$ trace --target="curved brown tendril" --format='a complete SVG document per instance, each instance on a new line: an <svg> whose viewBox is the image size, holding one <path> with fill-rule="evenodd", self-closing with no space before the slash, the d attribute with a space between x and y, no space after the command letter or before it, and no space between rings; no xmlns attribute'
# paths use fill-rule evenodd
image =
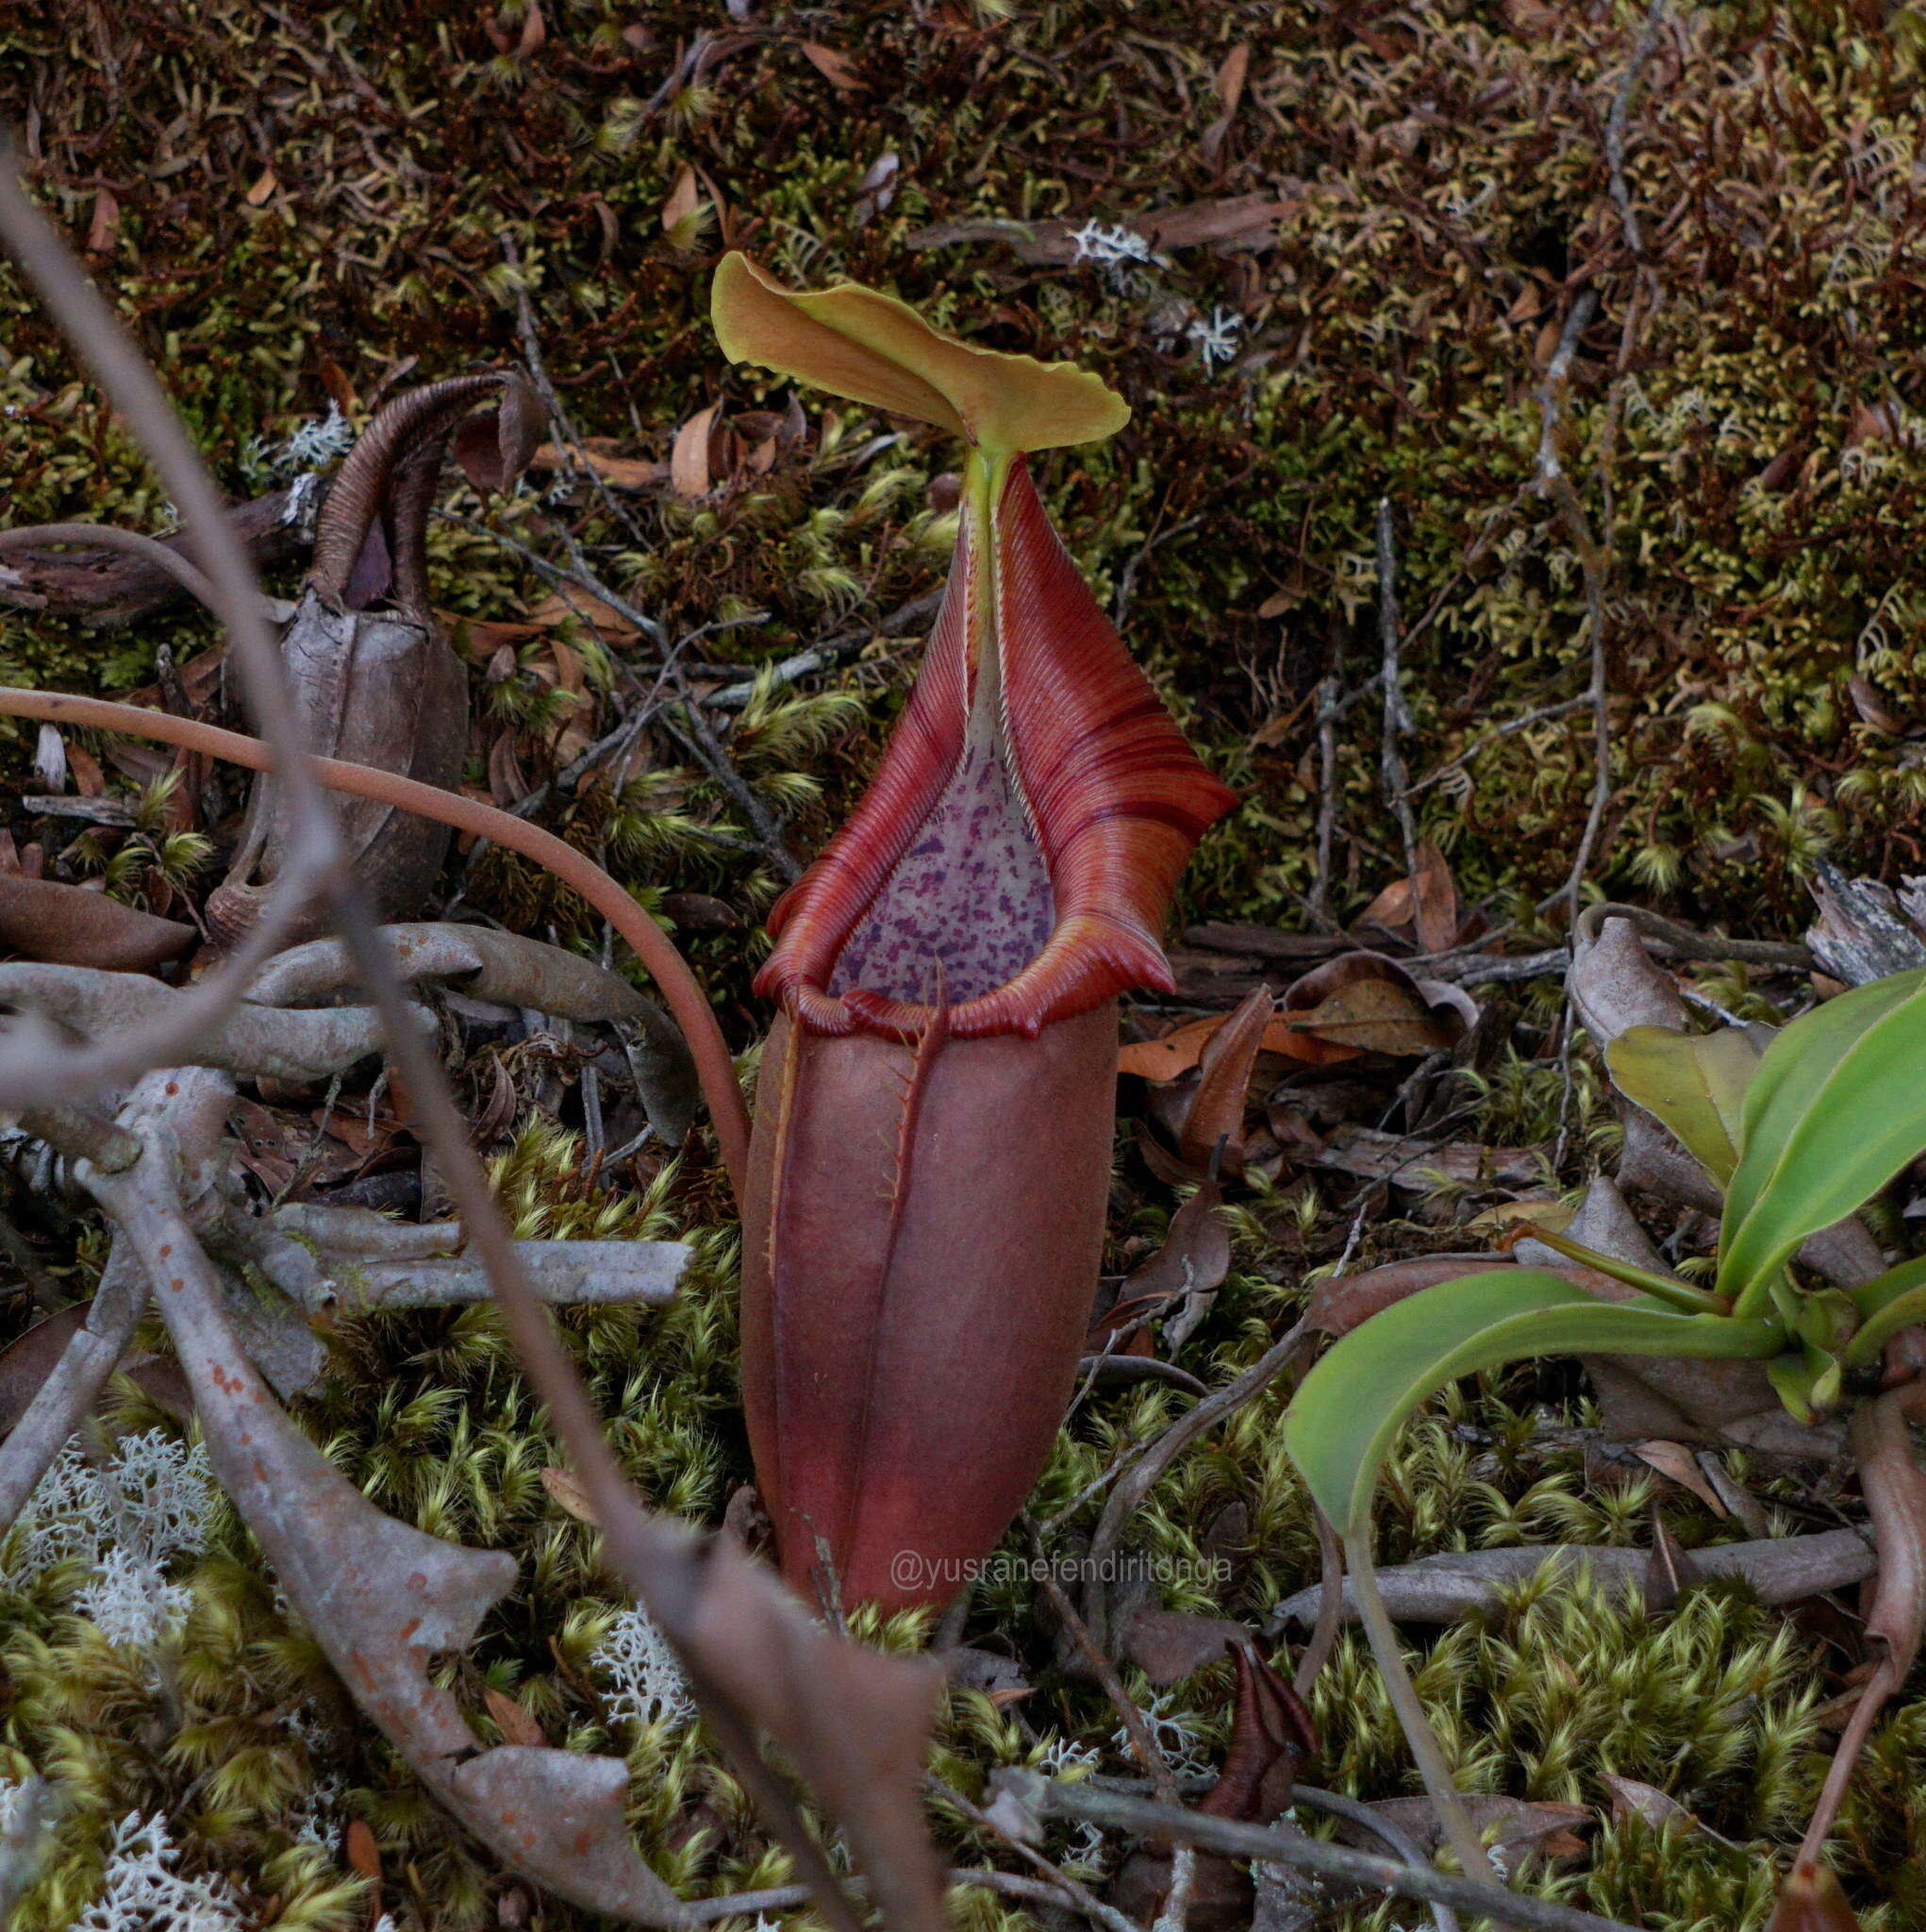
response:
<svg viewBox="0 0 1926 1932"><path fill-rule="evenodd" d="M729 1051L704 991L673 944L617 880L557 837L485 803L374 768L316 756L307 762L325 789L376 800L467 831L536 860L578 892L622 935L655 978L689 1042L732 1184L739 1199L747 1164L748 1119ZM273 750L260 740L192 720L104 700L0 687L0 713L155 739L257 770L274 770Z"/></svg>

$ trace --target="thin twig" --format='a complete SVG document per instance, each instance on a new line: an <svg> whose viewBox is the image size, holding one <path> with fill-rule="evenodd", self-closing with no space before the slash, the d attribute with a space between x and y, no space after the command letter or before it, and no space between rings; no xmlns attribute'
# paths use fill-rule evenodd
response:
<svg viewBox="0 0 1926 1932"><path fill-rule="evenodd" d="M704 701L710 708L741 708L755 696L759 683L766 688L782 688L862 649L874 640L888 639L900 630L935 615L943 602L946 587L940 584L905 601L873 625L850 629L824 640L749 678L710 693Z"/></svg>
<svg viewBox="0 0 1926 1932"><path fill-rule="evenodd" d="M1402 641L1396 589L1396 568L1391 505L1388 496L1378 501L1376 515L1376 558L1382 661L1380 681L1383 702L1381 773L1386 801L1398 822L1403 841L1407 875L1416 872L1418 833L1408 788L1408 778L1398 741L1413 727L1403 693L1400 658Z"/></svg>
<svg viewBox="0 0 1926 1932"><path fill-rule="evenodd" d="M1090 1575L1102 1576L1105 1559L1117 1547L1132 1516L1169 1466L1193 1441L1254 1399L1316 1340L1300 1325L1293 1327L1241 1376L1195 1405L1146 1447L1141 1457L1113 1489L1092 1538L1088 1555ZM1090 1629L1100 1645L1107 1637L1101 1590L1094 1584L1086 1596Z"/></svg>
<svg viewBox="0 0 1926 1932"><path fill-rule="evenodd" d="M1582 891L1611 794L1611 746L1606 672L1604 590L1610 566L1609 527L1602 546L1595 537L1581 502L1563 467L1557 447L1565 395L1576 346L1597 306L1596 292L1587 288L1572 306L1540 391L1542 428L1537 462L1538 489L1556 508L1580 562L1586 604L1589 671L1586 699L1593 720L1593 781L1586 821L1566 883L1545 900L1545 908L1565 901L1569 920L1577 918Z"/></svg>
<svg viewBox="0 0 1926 1932"><path fill-rule="evenodd" d="M1469 764L1498 741L1534 724L1555 719L1586 707L1589 700L1585 696L1577 696L1540 707L1486 731L1462 752L1443 762L1409 787L1410 794L1416 796Z"/></svg>
<svg viewBox="0 0 1926 1932"><path fill-rule="evenodd" d="M1179 1795L1171 1769L1138 1707L1126 1691L1116 1666L1096 1641L1055 1577L1037 1524L1026 1517L1023 1521L1038 1560L1037 1571L1046 1594L1118 1713L1133 1752L1165 1802L1175 1804Z"/></svg>
<svg viewBox="0 0 1926 1932"><path fill-rule="evenodd" d="M1656 46L1667 0L1652 0L1644 23L1609 112L1604 136L1604 147L1608 169L1609 192L1619 210L1625 245L1635 258L1642 260L1645 251L1641 230L1632 200L1626 172L1625 141L1630 109L1645 67Z"/></svg>
<svg viewBox="0 0 1926 1932"><path fill-rule="evenodd" d="M1541 1932L1636 1932L1636 1928L1565 1906L1425 1866L1417 1867L1305 1836L1287 1826L1258 1826L1119 1793L1088 1781L1065 1782L1025 1769L1000 1771L991 1781L998 1790L1035 1816L1060 1816L1152 1838L1187 1841L1231 1858L1286 1865L1373 1891L1442 1904Z"/></svg>

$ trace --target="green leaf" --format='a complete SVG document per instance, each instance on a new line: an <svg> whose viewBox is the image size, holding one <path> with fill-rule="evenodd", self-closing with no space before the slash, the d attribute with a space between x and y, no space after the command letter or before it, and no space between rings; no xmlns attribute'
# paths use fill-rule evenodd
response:
<svg viewBox="0 0 1926 1932"><path fill-rule="evenodd" d="M1740 1121L1740 1158L1727 1190L1718 1285L1740 1313L1750 1313L1804 1239L1858 1208L1926 1144L1926 973L1917 970L1852 990L1790 1024L1768 1047L1745 1095Z"/></svg>
<svg viewBox="0 0 1926 1932"><path fill-rule="evenodd" d="M1422 1400L1460 1376L1539 1355L1584 1352L1711 1357L1768 1357L1784 1347L1784 1331L1777 1323L1681 1313L1652 1300L1603 1302L1552 1274L1527 1268L1488 1270L1437 1285L1386 1307L1337 1342L1307 1374L1285 1420L1285 1444L1323 1512L1351 1538L1365 1529L1379 1469L1403 1422Z"/></svg>
<svg viewBox="0 0 1926 1932"><path fill-rule="evenodd" d="M1894 1268L1850 1291L1864 1324L1841 1351L1841 1359L1851 1368L1874 1362L1887 1341L1901 1329L1926 1321L1926 1259L1916 1258Z"/></svg>
<svg viewBox="0 0 1926 1932"><path fill-rule="evenodd" d="M1743 1097L1760 1063L1763 1049L1744 1030L1735 1027L1702 1036L1652 1025L1633 1026L1608 1044L1604 1054L1614 1082L1620 1091L1665 1124L1723 1187L1738 1163L1737 1145Z"/></svg>

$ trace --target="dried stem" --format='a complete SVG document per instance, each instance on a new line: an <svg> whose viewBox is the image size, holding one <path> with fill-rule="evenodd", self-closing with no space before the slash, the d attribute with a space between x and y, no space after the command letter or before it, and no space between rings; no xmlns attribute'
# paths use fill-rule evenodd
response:
<svg viewBox="0 0 1926 1932"><path fill-rule="evenodd" d="M1396 591L1396 563L1390 499L1379 499L1376 515L1376 553L1382 662L1380 680L1383 703L1381 770L1385 795L1400 826L1407 874L1416 872L1418 833L1399 740L1413 727L1403 693L1400 658L1402 643L1401 621Z"/></svg>
<svg viewBox="0 0 1926 1932"><path fill-rule="evenodd" d="M1138 1835L1189 1843L1234 1859L1286 1865L1372 1891L1442 1904L1541 1932L1636 1932L1636 1927L1424 1865L1414 1866L1307 1837L1287 1826L1259 1826L1138 1798L1086 1782L1064 1782L1029 1770L1006 1770L994 1775L994 1788L1034 1815L1065 1817Z"/></svg>

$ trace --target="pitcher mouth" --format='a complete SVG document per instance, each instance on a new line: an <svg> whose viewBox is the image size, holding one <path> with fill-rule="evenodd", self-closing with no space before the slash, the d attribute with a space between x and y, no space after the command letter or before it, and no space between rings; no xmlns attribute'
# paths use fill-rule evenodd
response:
<svg viewBox="0 0 1926 1932"><path fill-rule="evenodd" d="M1174 990L1159 937L1170 892L1198 837L1237 801L1201 763L1095 601L1052 527L1020 454L990 466L972 451L975 488L921 673L872 784L848 824L770 916L778 943L756 979L757 993L781 1001L815 1032L920 1038L936 1016L932 995L940 976L949 1033L957 1039L1037 1032L1133 988Z"/></svg>

